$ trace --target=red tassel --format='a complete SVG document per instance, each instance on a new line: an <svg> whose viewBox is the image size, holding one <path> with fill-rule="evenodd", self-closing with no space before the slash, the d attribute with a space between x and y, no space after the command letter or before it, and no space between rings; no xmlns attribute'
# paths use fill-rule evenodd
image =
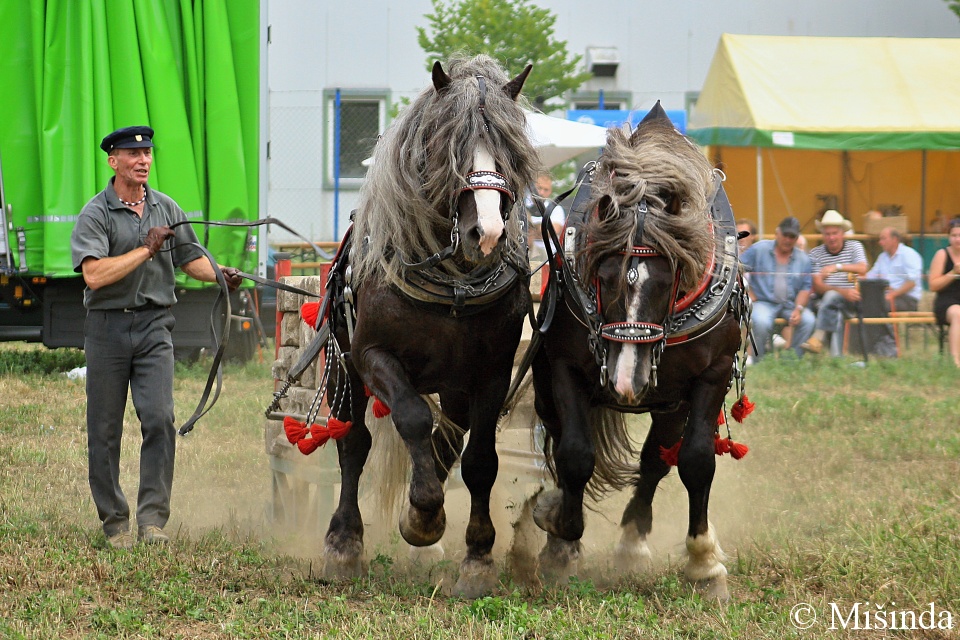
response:
<svg viewBox="0 0 960 640"><path fill-rule="evenodd" d="M322 446L331 438L331 434L328 428L322 425L316 424L312 424L310 430L311 436L313 440L317 441L317 447Z"/></svg>
<svg viewBox="0 0 960 640"><path fill-rule="evenodd" d="M735 420L742 423L745 418L752 413L755 407L755 403L749 401L749 399L745 394L732 406L731 413Z"/></svg>
<svg viewBox="0 0 960 640"><path fill-rule="evenodd" d="M669 466L678 466L679 453L682 442L682 437L676 444L669 448L660 447L660 458Z"/></svg>
<svg viewBox="0 0 960 640"><path fill-rule="evenodd" d="M720 434L715 434L715 453L718 457L731 452L731 442L729 438L721 438Z"/></svg>
<svg viewBox="0 0 960 640"><path fill-rule="evenodd" d="M365 397L370 397L374 394L373 393L367 385L364 385L364 389Z"/></svg>
<svg viewBox="0 0 960 640"><path fill-rule="evenodd" d="M307 434L307 429L305 423L302 423L289 416L285 416L283 422L284 428L288 441L292 444L296 444L304 439Z"/></svg>
<svg viewBox="0 0 960 640"><path fill-rule="evenodd" d="M308 438L310 439L303 439L296 443L298 448L302 454L307 455L311 454L314 451L320 446L318 439Z"/></svg>
<svg viewBox="0 0 960 640"><path fill-rule="evenodd" d="M316 328L320 306L320 302L308 302L300 306L300 313L301 317L306 324L311 327Z"/></svg>
<svg viewBox="0 0 960 640"><path fill-rule="evenodd" d="M726 419L724 411L722 407L721 410L718 416L717 421L717 426L724 426L726 423Z"/></svg>
<svg viewBox="0 0 960 640"><path fill-rule="evenodd" d="M747 445L740 443L736 443L730 440L730 455L736 460L740 460L750 451Z"/></svg>
<svg viewBox="0 0 960 640"><path fill-rule="evenodd" d="M350 430L352 426L352 421L342 421L337 418L331 416L327 421L327 432L332 439L338 440L346 435Z"/></svg>
<svg viewBox="0 0 960 640"><path fill-rule="evenodd" d="M375 397L372 409L373 415L377 418L382 418L390 414L391 410L383 401Z"/></svg>

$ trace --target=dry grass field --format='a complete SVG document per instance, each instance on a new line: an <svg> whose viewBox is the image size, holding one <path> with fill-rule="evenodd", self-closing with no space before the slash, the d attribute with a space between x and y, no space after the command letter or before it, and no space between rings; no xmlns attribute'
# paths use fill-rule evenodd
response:
<svg viewBox="0 0 960 640"><path fill-rule="evenodd" d="M513 534L508 516L499 522L497 553L502 563L501 586L493 595L471 602L448 597L447 588L456 568L463 524L456 521L466 495L461 488L451 491L447 560L429 567L411 565L391 523L370 522L366 578L334 585L319 579L321 527L281 528L271 519L271 474L264 450L263 411L273 389L268 363L227 366L220 402L189 436L179 440L170 547L119 552L107 549L87 490L83 385L59 373L22 373L9 364L30 355L37 347L5 344L0 350L0 638L742 638L959 638L960 626L960 374L932 349L917 346L904 358L857 367L848 359L769 359L748 370L748 393L758 408L733 434L752 448L744 460L719 459L710 513L727 555L732 599L726 606L703 601L680 579L687 499L675 472L666 478L655 502L654 569L649 575L621 575L608 562L625 496L613 495L589 515L581 576L560 588L541 587L506 561ZM179 420L188 416L199 398L206 371L178 367L176 390ZM131 406L124 438L123 485L129 497L135 496L139 435Z"/></svg>

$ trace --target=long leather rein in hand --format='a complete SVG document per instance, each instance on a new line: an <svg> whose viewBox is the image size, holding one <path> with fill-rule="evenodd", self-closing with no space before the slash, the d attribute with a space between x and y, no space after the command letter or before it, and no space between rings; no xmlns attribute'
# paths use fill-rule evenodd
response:
<svg viewBox="0 0 960 640"><path fill-rule="evenodd" d="M214 257L207 248L198 243L187 243L199 248L209 262L215 274L219 292L211 313L211 331L214 342L217 346L203 392L194 412L178 430L178 435L185 436L193 429L197 421L212 409L219 397L222 387L222 360L229 340L232 314L228 284ZM171 229L184 224L199 224L211 226L255 227L273 223L309 244L320 257L331 259L332 255L322 250L318 246L275 218L268 217L255 221L245 221L241 222L186 220L169 225ZM239 276L259 284L310 297L320 297L301 288L262 278L256 275L238 272ZM216 328L215 313L222 306L224 314L224 323L218 339Z"/></svg>

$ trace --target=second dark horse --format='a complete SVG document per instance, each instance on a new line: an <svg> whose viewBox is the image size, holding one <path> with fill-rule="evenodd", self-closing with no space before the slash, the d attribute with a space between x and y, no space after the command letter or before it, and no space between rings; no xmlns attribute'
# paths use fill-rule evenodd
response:
<svg viewBox="0 0 960 640"><path fill-rule="evenodd" d="M700 151L674 128L659 104L633 132L611 129L602 156L574 203L563 242L552 262L551 282L541 306L544 342L533 363L537 411L548 433L547 453L559 488L541 495L534 511L535 522L549 534L540 558L542 571L557 578L573 572L580 552L585 489L620 488L634 484L634 494L622 517L618 566L640 570L651 558L646 539L652 527L652 502L658 483L669 472L663 451L678 452L678 471L689 497L686 577L711 597L727 599L726 572L716 534L708 519L708 502L714 474L718 419L730 384L750 306L741 287L733 218L718 178ZM622 417L624 413L651 412L652 424L639 456L638 473Z"/></svg>

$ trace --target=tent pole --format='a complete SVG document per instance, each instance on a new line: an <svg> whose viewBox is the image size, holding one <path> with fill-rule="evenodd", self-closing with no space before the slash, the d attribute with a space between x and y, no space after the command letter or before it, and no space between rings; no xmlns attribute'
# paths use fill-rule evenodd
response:
<svg viewBox="0 0 960 640"><path fill-rule="evenodd" d="M848 151L844 150L841 153L841 195L842 193L841 211L847 219L852 219L851 212L849 211L848 192L848 186L847 177L849 173L849 161L850 159Z"/></svg>
<svg viewBox="0 0 960 640"><path fill-rule="evenodd" d="M764 231L764 203L763 182L764 178L763 174L762 157L762 149L758 146L756 149L756 164L757 186L757 221L758 235L762 238Z"/></svg>
<svg viewBox="0 0 960 640"><path fill-rule="evenodd" d="M927 162L927 153L924 148L921 152L921 182L920 205L920 218L919 243L921 251L921 255L925 265L926 255L926 249L924 237L925 231L926 184Z"/></svg>

